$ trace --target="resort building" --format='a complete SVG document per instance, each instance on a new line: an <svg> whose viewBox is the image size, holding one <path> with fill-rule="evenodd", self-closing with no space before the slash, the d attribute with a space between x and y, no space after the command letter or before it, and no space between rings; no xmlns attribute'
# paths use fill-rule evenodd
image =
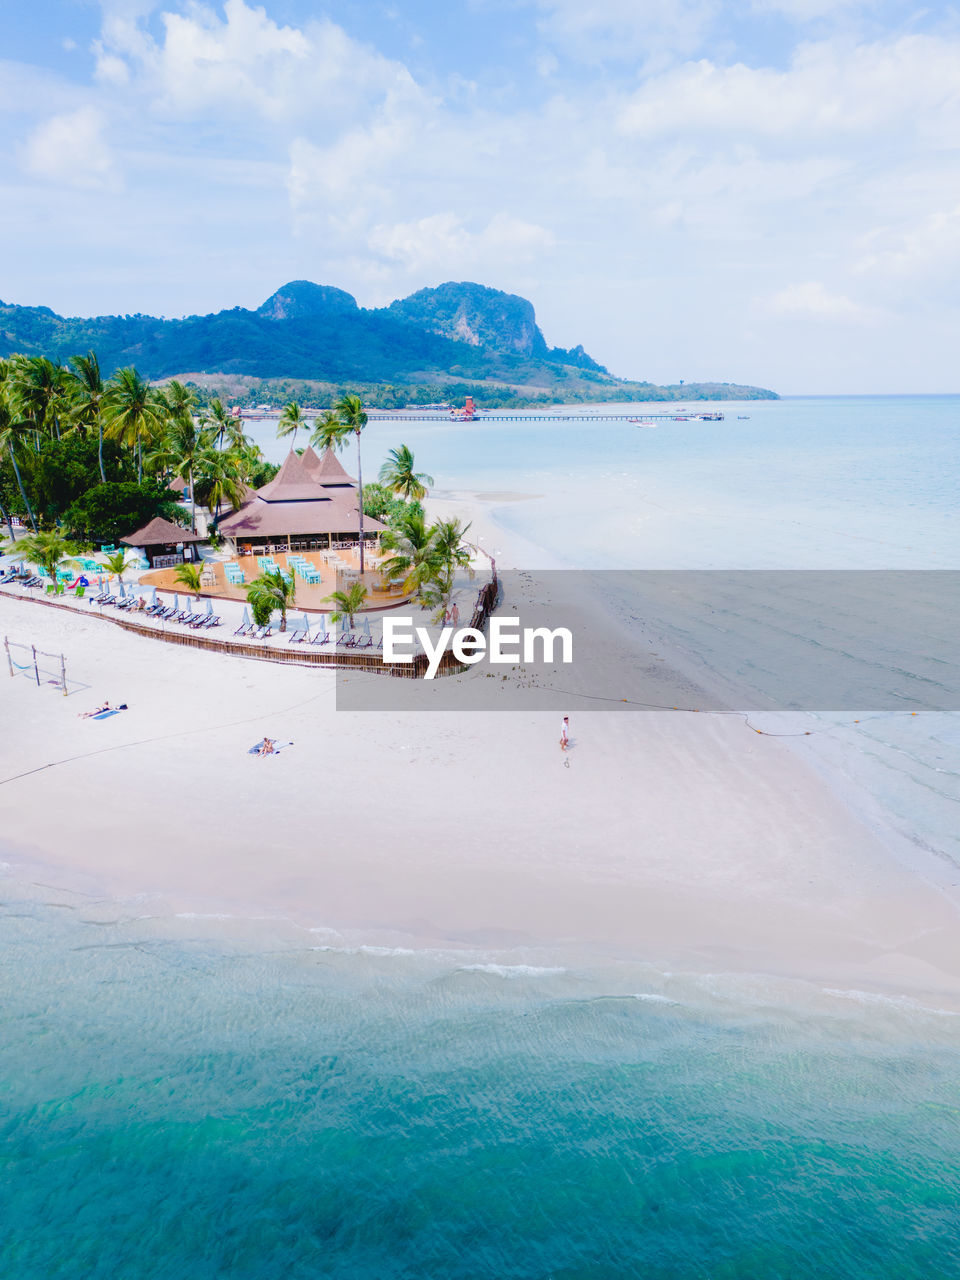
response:
<svg viewBox="0 0 960 1280"><path fill-rule="evenodd" d="M142 528L120 539L121 543L142 550L152 567L158 568L181 563L185 560L200 559L194 555L195 545L203 540L202 536L158 516Z"/></svg>
<svg viewBox="0 0 960 1280"><path fill-rule="evenodd" d="M289 550L301 551L331 549L339 543L358 541L359 519L357 486L329 447L320 458L309 445L301 455L291 451L274 479L250 495L239 510L221 519L218 526L220 533L233 541L240 555ZM376 540L386 526L368 516L364 516L364 540Z"/></svg>

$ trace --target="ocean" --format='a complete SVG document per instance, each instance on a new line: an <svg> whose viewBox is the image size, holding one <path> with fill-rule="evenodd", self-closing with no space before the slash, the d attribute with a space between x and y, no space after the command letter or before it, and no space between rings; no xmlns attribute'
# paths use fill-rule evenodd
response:
<svg viewBox="0 0 960 1280"><path fill-rule="evenodd" d="M390 950L274 922L150 914L150 904L101 901L32 881L15 865L3 877L0 1120L3 1131L0 1272L17 1280L407 1279L662 1280L960 1277L960 1020L931 1004L760 976L672 972L619 957L568 952ZM371 424L364 446L367 476L392 444L408 443L441 489L541 495L497 506L497 519L542 551L545 563L585 568L957 568L958 398L859 398L724 404L724 423L667 422L652 430L621 424ZM853 804L960 865L956 841L960 737L954 716L825 727L807 754L830 775L843 771Z"/></svg>
<svg viewBox="0 0 960 1280"><path fill-rule="evenodd" d="M902 1000L780 986L757 979L678 975L611 961L575 969L486 957L337 947L310 937L268 939L215 919L153 920L113 905L57 895L41 906L34 887L22 897L7 893L3 919L4 1034L2 1040L2 1273L21 1280L205 1280L455 1278L711 1278L960 1276L960 1094L957 1073L958 1018Z"/></svg>

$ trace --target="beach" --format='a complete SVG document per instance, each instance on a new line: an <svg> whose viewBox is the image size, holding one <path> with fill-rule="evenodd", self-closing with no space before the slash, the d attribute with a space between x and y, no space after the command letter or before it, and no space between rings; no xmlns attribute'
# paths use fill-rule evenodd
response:
<svg viewBox="0 0 960 1280"><path fill-rule="evenodd" d="M767 974L865 990L904 992L960 1008L960 962L951 943L959 899L941 863L865 825L792 747L729 718L665 713L613 715L574 706L570 752L559 751L559 716L545 712L338 712L334 674L175 647L118 630L107 622L4 597L0 609L5 634L67 657L69 698L20 676L2 680L3 703L18 732L4 744L0 798L7 861L17 877L147 906L154 916L200 913L331 932L363 945L471 948L494 953L605 955L699 971ZM516 562L509 534L492 520L492 504L461 494L456 501L505 568ZM271 759L247 754L264 735L293 744ZM130 709L102 722L79 717L106 699ZM615 667L622 656L613 650L597 660Z"/></svg>

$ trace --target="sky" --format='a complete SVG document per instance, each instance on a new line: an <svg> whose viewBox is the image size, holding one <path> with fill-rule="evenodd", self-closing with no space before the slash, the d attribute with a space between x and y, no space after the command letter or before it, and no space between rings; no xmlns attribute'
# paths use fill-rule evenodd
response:
<svg viewBox="0 0 960 1280"><path fill-rule="evenodd" d="M366 307L448 280L473 280L531 299L548 344L584 347L616 375L660 382L720 380L767 386L786 394L960 392L960 12L948 6L838 0L334 0L326 5L290 0L5 0L0 12L0 299L76 315L137 312L173 316L257 305L288 279L306 279L347 289Z"/></svg>

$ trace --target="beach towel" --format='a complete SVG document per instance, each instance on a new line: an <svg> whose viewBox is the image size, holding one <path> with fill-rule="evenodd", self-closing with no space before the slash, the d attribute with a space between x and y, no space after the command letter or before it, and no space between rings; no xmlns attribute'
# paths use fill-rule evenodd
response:
<svg viewBox="0 0 960 1280"><path fill-rule="evenodd" d="M275 742L273 752L268 754L274 755L278 753L286 747L292 746L293 742ZM261 740L248 750L248 754L254 755L258 755L263 745L264 740Z"/></svg>
<svg viewBox="0 0 960 1280"><path fill-rule="evenodd" d="M120 709L111 709L89 718L91 718L98 721L107 719L119 713Z"/></svg>

